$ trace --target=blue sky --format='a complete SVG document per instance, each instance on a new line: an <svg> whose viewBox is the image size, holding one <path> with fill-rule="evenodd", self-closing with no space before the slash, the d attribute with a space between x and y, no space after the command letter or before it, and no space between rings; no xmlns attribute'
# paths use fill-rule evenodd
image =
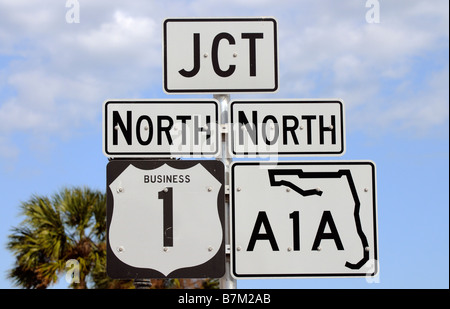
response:
<svg viewBox="0 0 450 309"><path fill-rule="evenodd" d="M372 1L360 0L330 1L259 0L125 1L67 1L79 3L79 23L67 23L65 1L50 1L0 0L0 176L2 201L0 215L0 288L14 288L5 273L13 264L14 258L5 247L11 228L20 222L19 205L34 194L51 195L66 186L85 186L105 191L107 158L102 154L102 137L101 116L103 102L107 99L211 98L213 95L167 95L162 90L162 21L169 17L199 17L272 16L278 20L279 77L279 92L272 94L232 94L230 99L263 98L291 99L312 98L340 98L345 102L346 152L342 157L326 158L336 160L373 160L377 167L378 226L380 267L380 277L370 284L365 278L238 280L238 288L449 288L449 280L449 3L445 0ZM366 16L373 2L379 6L379 22L370 23Z"/></svg>

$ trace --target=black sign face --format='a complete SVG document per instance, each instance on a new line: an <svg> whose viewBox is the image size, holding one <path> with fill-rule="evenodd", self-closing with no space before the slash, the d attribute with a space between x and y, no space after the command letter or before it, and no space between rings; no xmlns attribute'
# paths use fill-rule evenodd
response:
<svg viewBox="0 0 450 309"><path fill-rule="evenodd" d="M113 160L107 166L107 273L112 278L130 279L141 278L221 278L225 272L224 203L224 164L216 160L187 161L175 160Z"/></svg>

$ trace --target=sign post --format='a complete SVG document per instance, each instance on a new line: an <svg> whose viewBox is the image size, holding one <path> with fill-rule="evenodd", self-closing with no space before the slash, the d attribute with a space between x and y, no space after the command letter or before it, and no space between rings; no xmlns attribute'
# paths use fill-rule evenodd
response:
<svg viewBox="0 0 450 309"><path fill-rule="evenodd" d="M222 155L221 160L225 167L225 187L229 189L230 171L231 158L228 149L229 138L228 123L228 110L230 99L230 94L218 94L213 97L219 101L221 108L221 123L220 123L222 135ZM226 191L225 202L225 220L226 224L225 229L225 240L227 245L226 250L225 272L224 276L220 280L220 289L235 289L237 285L236 279L231 274L231 264L230 243L231 236L230 225L231 223L229 213L230 207L229 198L229 193Z"/></svg>
<svg viewBox="0 0 450 309"><path fill-rule="evenodd" d="M221 108L220 130L222 137L222 150L220 158L225 167L225 181L226 191L229 187L231 157L229 153L230 126L228 117L230 97L229 93L248 92L274 92L278 90L278 68L277 21L272 18L173 18L164 20L163 27L163 88L166 93L213 93L215 98L220 102ZM236 281L231 275L229 246L230 242L229 219L229 206L228 191L225 197L226 219L226 228L225 235L227 247L225 274L220 281L221 288L236 288ZM180 54L180 46L184 47L184 52Z"/></svg>

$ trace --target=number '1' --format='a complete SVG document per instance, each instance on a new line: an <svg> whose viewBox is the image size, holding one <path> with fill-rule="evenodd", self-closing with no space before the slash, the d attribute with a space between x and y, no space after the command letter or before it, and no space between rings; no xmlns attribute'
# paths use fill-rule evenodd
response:
<svg viewBox="0 0 450 309"><path fill-rule="evenodd" d="M158 193L158 199L163 199L163 247L173 247L173 187L167 187Z"/></svg>
<svg viewBox="0 0 450 309"><path fill-rule="evenodd" d="M299 225L300 227L299 218L299 211L295 211L289 214L289 218L293 220L293 239L294 251L299 251L300 249L300 244Z"/></svg>

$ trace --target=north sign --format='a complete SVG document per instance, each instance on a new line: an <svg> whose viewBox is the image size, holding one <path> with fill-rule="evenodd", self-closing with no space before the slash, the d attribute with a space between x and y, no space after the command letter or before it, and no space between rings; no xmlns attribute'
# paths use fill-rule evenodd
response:
<svg viewBox="0 0 450 309"><path fill-rule="evenodd" d="M137 160L133 161L123 160L111 160L107 166L107 273L112 278L128 279L143 278L218 278L223 276L225 269L224 211L224 164L216 160Z"/></svg>
<svg viewBox="0 0 450 309"><path fill-rule="evenodd" d="M344 106L342 100L332 99L328 100L324 99L311 100L236 100L231 102L230 109L231 132L230 153L236 157L266 157L289 156L308 156L315 155L320 156L343 155L345 151Z"/></svg>
<svg viewBox="0 0 450 309"><path fill-rule="evenodd" d="M218 101L213 99L203 99L189 100L134 100L130 101L118 100L109 100L104 103L103 112L103 151L106 156L114 158L179 157L215 157L219 155L218 106Z"/></svg>
<svg viewBox="0 0 450 309"><path fill-rule="evenodd" d="M258 18L174 18L166 19L163 23L163 78L164 90L168 93L221 93L244 92L275 92L278 88L277 24L276 20L272 18L262 17Z"/></svg>
<svg viewBox="0 0 450 309"><path fill-rule="evenodd" d="M375 276L378 272L377 219L376 210L376 185L375 164L370 161L307 161L303 162L236 162L231 165L231 201L232 273L235 278L328 277L356 277Z"/></svg>

